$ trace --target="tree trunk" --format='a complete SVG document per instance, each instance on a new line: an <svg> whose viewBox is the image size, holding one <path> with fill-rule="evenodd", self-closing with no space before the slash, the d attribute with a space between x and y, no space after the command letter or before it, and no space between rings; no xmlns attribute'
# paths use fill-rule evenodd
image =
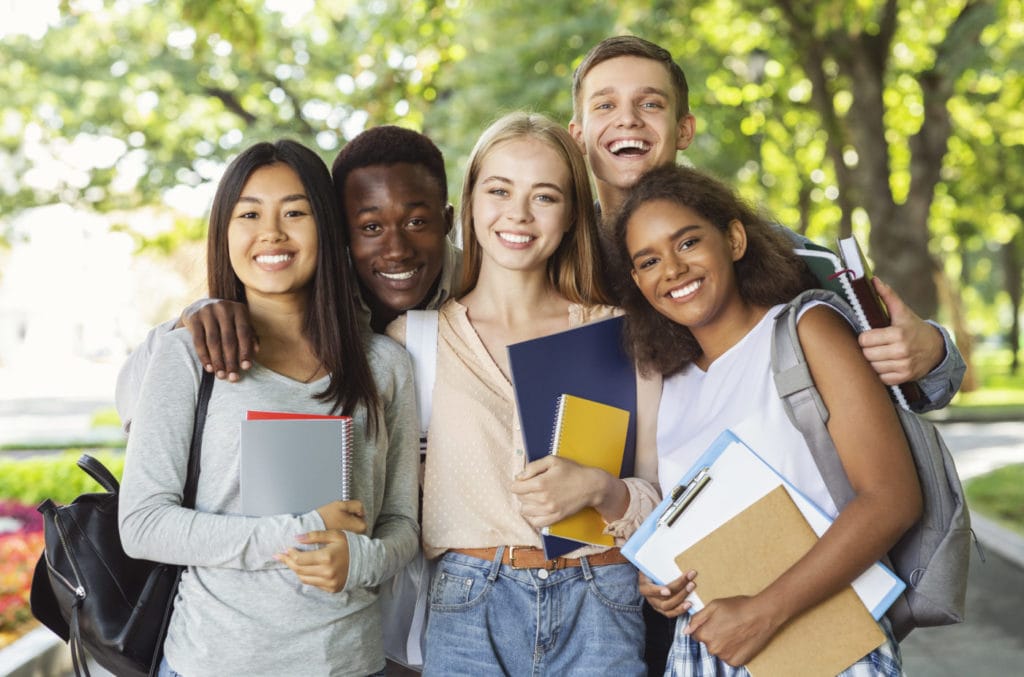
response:
<svg viewBox="0 0 1024 677"><path fill-rule="evenodd" d="M971 392L977 389L978 385L973 366L973 339L968 328L963 307L963 301L959 291L955 289L941 269L936 268L934 272L934 285L937 289L943 305L949 309L952 327L956 345L961 353L967 368L959 392Z"/></svg>
<svg viewBox="0 0 1024 677"><path fill-rule="evenodd" d="M1010 241L1002 246L1005 272L1005 286L1011 302L1011 323L1006 337L1011 351L1011 360L1010 371L1011 375L1017 375L1019 368L1020 336L1020 316L1024 286L1022 286L1021 251L1024 247L1024 235L1019 230Z"/></svg>
<svg viewBox="0 0 1024 677"><path fill-rule="evenodd" d="M853 209L863 207L871 225L869 249L877 274L891 284L910 307L923 317L934 317L939 306L933 264L929 251L929 215L952 128L947 105L959 78L980 49L980 31L994 20L995 10L992 0L968 0L936 49L936 59L931 69L918 74L924 111L920 130L908 141L911 151L910 186L906 200L898 205L890 189L891 171L883 95L889 73L891 47L900 14L897 0L887 0L878 8L874 31L863 31L818 20L829 10L818 5L790 0L774 0L786 20L784 25L812 85L811 101L828 133L828 155L835 170L841 213L840 236L849 234ZM850 110L841 117L835 106L835 93L847 86L854 97ZM856 165L847 166L843 152L851 146L857 153ZM837 64L840 78L832 77L825 69L828 62Z"/></svg>

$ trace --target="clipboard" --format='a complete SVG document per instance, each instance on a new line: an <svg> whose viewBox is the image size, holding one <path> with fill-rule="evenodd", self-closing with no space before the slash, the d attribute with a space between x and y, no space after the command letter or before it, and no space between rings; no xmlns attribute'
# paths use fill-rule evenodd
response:
<svg viewBox="0 0 1024 677"><path fill-rule="evenodd" d="M755 451L730 430L725 430L709 447L680 480L677 485L652 512L622 548L622 554L657 584L664 585L680 576L681 572L675 561L677 555L693 545L777 487L782 485L814 532L820 537L831 525L832 519L758 455ZM875 620L880 619L907 586L887 567L877 561L851 583L853 589ZM705 468L709 478L700 492L694 495L672 524L668 525L666 515L685 493L687 487ZM701 609L699 598L691 598L695 611Z"/></svg>
<svg viewBox="0 0 1024 677"><path fill-rule="evenodd" d="M759 593L793 565L814 546L818 538L782 484L774 489L675 558L681 569L695 569L701 572L696 591L704 601ZM804 677L830 677L839 673L886 641L885 635L849 585L793 618L778 630L765 647L745 665L753 677L788 675Z"/></svg>

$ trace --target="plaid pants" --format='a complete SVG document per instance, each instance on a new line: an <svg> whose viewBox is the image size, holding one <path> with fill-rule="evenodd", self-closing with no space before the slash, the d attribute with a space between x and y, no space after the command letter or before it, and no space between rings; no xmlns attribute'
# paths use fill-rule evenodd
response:
<svg viewBox="0 0 1024 677"><path fill-rule="evenodd" d="M710 654L702 643L681 632L689 622L689 614L677 619L675 638L668 657L665 675L672 677L749 677L750 673L743 667L732 667ZM836 677L903 677L902 662L899 645L892 636L888 621L883 617L879 624L887 639L885 643L859 660Z"/></svg>

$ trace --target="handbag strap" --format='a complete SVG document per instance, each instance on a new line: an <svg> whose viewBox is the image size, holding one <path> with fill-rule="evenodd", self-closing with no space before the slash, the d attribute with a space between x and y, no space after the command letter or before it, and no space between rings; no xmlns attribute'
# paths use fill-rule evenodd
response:
<svg viewBox="0 0 1024 677"><path fill-rule="evenodd" d="M203 371L200 383L195 413L189 458L187 478L183 493L182 507L195 508L201 455L201 447L210 396L212 390L214 375L208 372Z"/></svg>

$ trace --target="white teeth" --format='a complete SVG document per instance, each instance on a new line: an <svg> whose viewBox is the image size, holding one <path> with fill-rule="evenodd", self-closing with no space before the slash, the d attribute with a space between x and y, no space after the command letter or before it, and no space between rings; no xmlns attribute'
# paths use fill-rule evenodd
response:
<svg viewBox="0 0 1024 677"><path fill-rule="evenodd" d="M524 244L529 242L533 239L530 235L499 232L498 235L505 241L516 244Z"/></svg>
<svg viewBox="0 0 1024 677"><path fill-rule="evenodd" d="M279 254L277 255L260 255L255 258L257 263L271 265L281 263L289 260L294 256L291 254Z"/></svg>
<svg viewBox="0 0 1024 677"><path fill-rule="evenodd" d="M702 280L697 280L681 288L670 291L669 294L671 298L676 299L683 297L696 291L702 284Z"/></svg>
<svg viewBox="0 0 1024 677"><path fill-rule="evenodd" d="M396 281L402 281L410 279L417 273L417 269L412 270L400 273L386 273L378 270L378 274L386 279Z"/></svg>
<svg viewBox="0 0 1024 677"><path fill-rule="evenodd" d="M645 152L650 149L650 144L644 141L637 139L624 139L613 142L609 147L610 152L617 153L625 149L635 149Z"/></svg>

